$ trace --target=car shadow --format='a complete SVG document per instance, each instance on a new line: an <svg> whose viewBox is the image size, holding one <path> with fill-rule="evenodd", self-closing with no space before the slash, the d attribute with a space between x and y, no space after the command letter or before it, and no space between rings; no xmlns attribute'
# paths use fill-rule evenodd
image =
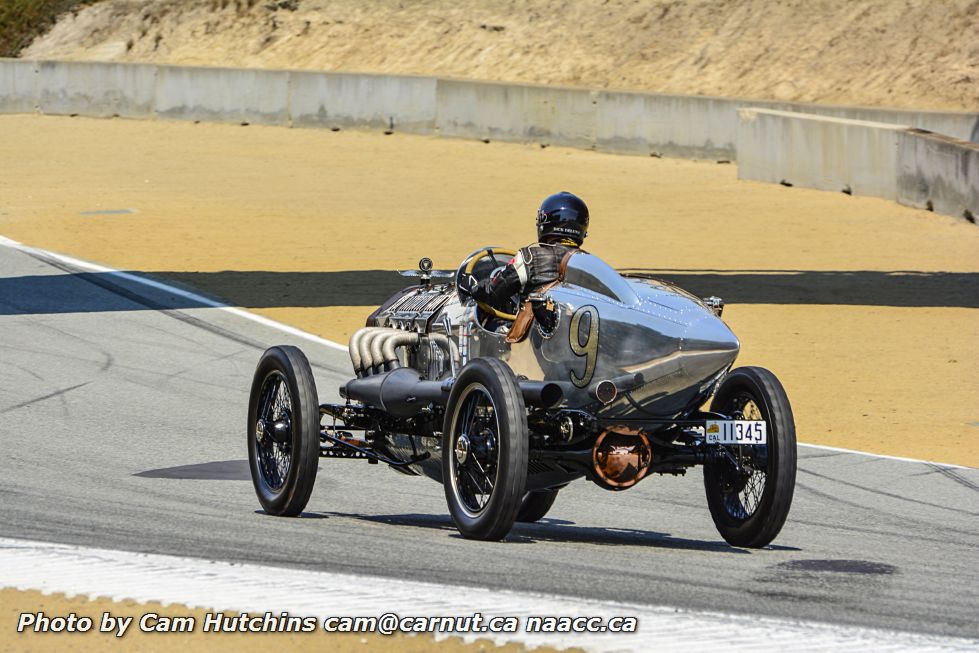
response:
<svg viewBox="0 0 979 653"><path fill-rule="evenodd" d="M532 524L517 524L508 537L508 541L525 541L529 543L545 542L550 543L565 543L569 542L585 544L627 546L640 546L666 549L744 554L749 553L747 550L735 548L722 541L713 541L693 540L675 537L668 533L635 529L597 527L569 526L561 524L548 524L546 520Z"/></svg>
<svg viewBox="0 0 979 653"><path fill-rule="evenodd" d="M634 529L579 526L566 520L546 519L534 524L516 523L505 541L513 544L564 543L589 544L608 546L638 546L671 549L740 554L750 554L748 550L733 547L722 541L700 541L675 537L667 533ZM351 518L368 522L444 531L451 537L462 539L449 515L438 515L411 513L392 515L366 515L354 513L326 512L328 516Z"/></svg>
<svg viewBox="0 0 979 653"><path fill-rule="evenodd" d="M252 480L248 460L225 460L196 464L192 464L147 470L133 474L133 476L145 478L195 480L221 480L244 481Z"/></svg>
<svg viewBox="0 0 979 653"><path fill-rule="evenodd" d="M133 473L132 476L146 478L186 480L219 480L248 481L252 480L250 465L247 459L240 460L227 460L152 469Z"/></svg>
<svg viewBox="0 0 979 653"><path fill-rule="evenodd" d="M330 514L319 512L302 511L298 516L299 519L330 519ZM262 509L256 509L252 513L264 517L269 517L273 519L281 519L283 518L271 515Z"/></svg>

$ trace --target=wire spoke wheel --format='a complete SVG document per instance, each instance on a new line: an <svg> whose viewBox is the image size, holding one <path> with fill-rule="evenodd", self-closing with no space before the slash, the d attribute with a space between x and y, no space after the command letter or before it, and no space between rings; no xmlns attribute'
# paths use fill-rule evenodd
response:
<svg viewBox="0 0 979 653"><path fill-rule="evenodd" d="M485 509L495 485L499 461L499 450L497 446L499 427L492 399L486 389L478 384L474 384L465 390L461 398L461 416L452 435L453 439L452 457L449 462L461 505L473 517Z"/></svg>
<svg viewBox="0 0 979 653"><path fill-rule="evenodd" d="M711 404L711 410L737 420L765 421L767 429L767 445L722 445L722 454L704 467L704 482L709 509L719 533L732 545L756 548L766 546L778 535L788 515L794 491L796 468L796 442L794 420L787 396L779 381L770 371L757 367L743 367L730 372L719 387Z"/></svg>
<svg viewBox="0 0 979 653"><path fill-rule="evenodd" d="M291 435L292 399L285 379L279 371L272 371L263 383L262 396L259 406L259 420L256 424L255 445L257 449L256 454L262 478L271 490L280 491L285 483L292 461ZM272 433L277 424L290 440L282 442L275 441Z"/></svg>
<svg viewBox="0 0 979 653"><path fill-rule="evenodd" d="M754 515L761 503L765 488L768 474L768 445L754 445L752 446L730 446L726 447L740 468L740 472L732 465L727 471L726 481L723 486L723 504L729 515L736 519L745 520ZM742 393L732 398L732 409L726 413L739 420L764 420L761 410L748 393Z"/></svg>
<svg viewBox="0 0 979 653"><path fill-rule="evenodd" d="M250 396L247 427L249 463L254 487L263 509L271 515L295 516L301 513L311 494L317 471L319 456L319 410L315 384L309 362L299 349L288 345L269 348L261 358L255 372Z"/></svg>
<svg viewBox="0 0 979 653"><path fill-rule="evenodd" d="M528 430L522 394L513 373L504 362L494 359L475 359L463 368L456 380L446 405L442 452L442 476L448 506L454 522L462 535L472 539L500 540L508 533L515 520L523 498L528 462Z"/></svg>

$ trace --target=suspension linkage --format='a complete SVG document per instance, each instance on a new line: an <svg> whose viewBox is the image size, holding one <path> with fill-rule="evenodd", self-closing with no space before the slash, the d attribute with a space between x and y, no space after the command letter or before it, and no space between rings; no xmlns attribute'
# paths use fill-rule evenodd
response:
<svg viewBox="0 0 979 653"><path fill-rule="evenodd" d="M396 468L403 468L427 460L431 454L427 452L423 454L414 456L407 460L395 460L382 455L370 449L358 446L335 436L329 434L325 431L321 431L321 439L324 439L337 445L341 445L349 450L360 454L367 459L384 463ZM321 452L321 457L328 457L323 455L322 449Z"/></svg>

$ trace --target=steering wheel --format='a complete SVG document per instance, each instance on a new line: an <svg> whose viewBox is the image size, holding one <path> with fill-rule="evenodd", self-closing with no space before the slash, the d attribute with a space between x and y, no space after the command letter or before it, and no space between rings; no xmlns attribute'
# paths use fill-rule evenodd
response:
<svg viewBox="0 0 979 653"><path fill-rule="evenodd" d="M517 255L515 251L500 248L486 247L471 254L461 265L457 274L457 288L461 288L459 281L462 275L472 275L478 264L488 258L494 259L493 265L488 269L492 270L499 266L496 257L504 257L511 259ZM479 308L496 318L513 322L517 315L504 312L473 298Z"/></svg>

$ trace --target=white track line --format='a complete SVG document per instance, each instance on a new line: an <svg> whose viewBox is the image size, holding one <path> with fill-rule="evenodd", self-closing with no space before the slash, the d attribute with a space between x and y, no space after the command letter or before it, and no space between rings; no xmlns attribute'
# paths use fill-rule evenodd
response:
<svg viewBox="0 0 979 653"><path fill-rule="evenodd" d="M0 538L0 586L142 602L156 601L224 611L231 615L241 611L324 618L328 616L374 616L393 613L403 617L468 616L478 612L486 619L499 616L516 616L524 623L527 616L637 617L638 631L630 634L536 633L482 634L498 642L517 642L532 646L546 644L557 648L580 647L590 652L651 651L745 650L750 651L975 651L979 641L849 626L587 600L575 598L294 569L147 554ZM130 608L123 616L139 616L138 608ZM478 636L458 633L470 642Z"/></svg>
<svg viewBox="0 0 979 653"><path fill-rule="evenodd" d="M329 347L333 349L346 352L348 348L341 344L251 312L225 304L192 292L187 291L165 283L46 250L31 247L0 235L0 245L25 252L59 261L75 267L105 274L176 295L203 305L218 309L294 336ZM964 469L972 469L967 466L879 454L868 452L799 442L801 446L897 461L925 464L947 468Z"/></svg>
<svg viewBox="0 0 979 653"><path fill-rule="evenodd" d="M971 467L948 463L931 461L918 459L880 454L823 445L804 443L799 442L799 446L802 446L824 450L865 456L877 458L905 462L931 465L943 468L966 469L975 469Z"/></svg>
<svg viewBox="0 0 979 653"><path fill-rule="evenodd" d="M315 335L271 319L214 300L159 281L121 271L60 254L24 245L16 241L0 236L0 245L55 260L86 270L102 273L176 295L200 304L221 310L283 332L335 349L346 352L348 348L341 344Z"/></svg>

